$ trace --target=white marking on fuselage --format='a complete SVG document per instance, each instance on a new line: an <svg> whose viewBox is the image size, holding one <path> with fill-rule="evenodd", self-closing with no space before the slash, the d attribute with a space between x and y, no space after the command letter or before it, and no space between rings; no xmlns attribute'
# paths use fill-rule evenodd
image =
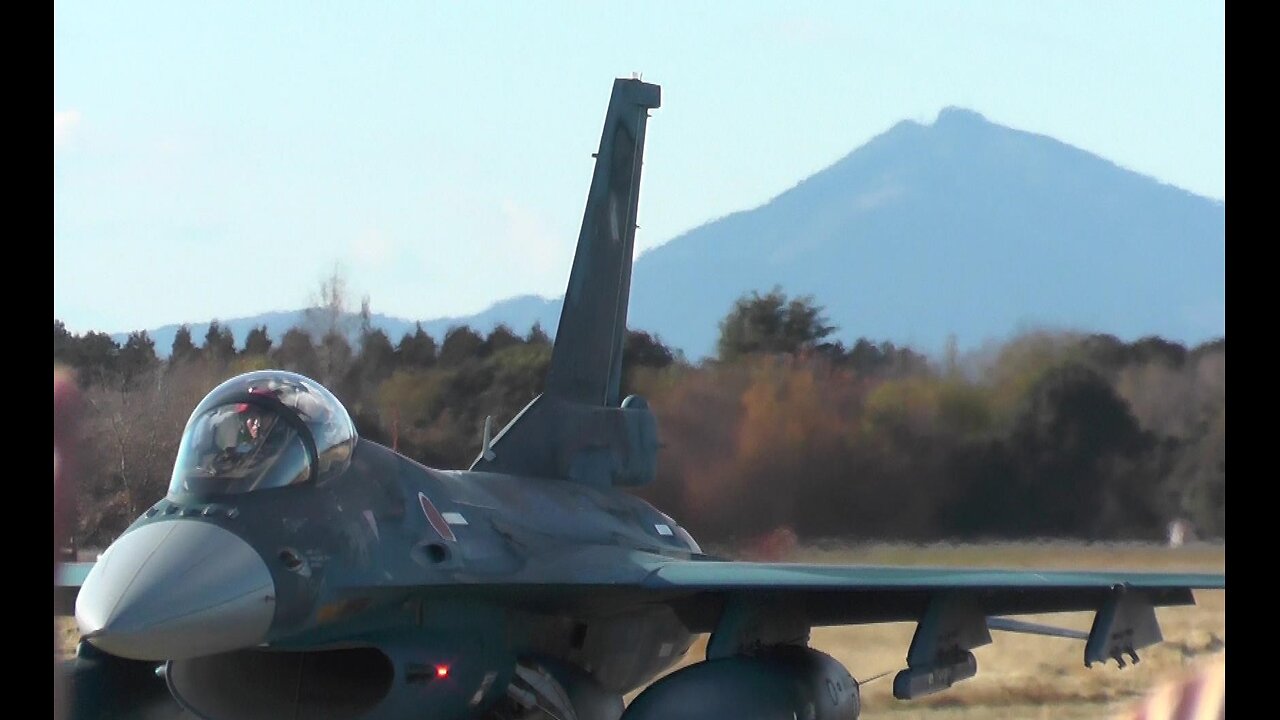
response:
<svg viewBox="0 0 1280 720"><path fill-rule="evenodd" d="M655 524L655 529L660 535L667 536L673 536L673 532L670 526L666 524Z"/></svg>
<svg viewBox="0 0 1280 720"><path fill-rule="evenodd" d="M444 512L440 514L448 525L454 525L465 526L469 524L468 522L462 514L455 512Z"/></svg>

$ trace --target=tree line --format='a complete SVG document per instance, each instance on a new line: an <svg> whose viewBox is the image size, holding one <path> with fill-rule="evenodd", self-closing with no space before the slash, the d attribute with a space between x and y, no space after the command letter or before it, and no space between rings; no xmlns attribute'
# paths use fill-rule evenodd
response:
<svg viewBox="0 0 1280 720"><path fill-rule="evenodd" d="M657 481L637 491L709 544L743 547L775 538L915 541L1012 538L1161 539L1172 520L1188 521L1202 537L1225 538L1225 338L1192 347L1154 337L1127 343L1108 335L1036 332L963 356L953 349L936 362L906 347L862 338L848 346L830 339L835 331L811 297L787 298L778 288L741 297L722 320L716 357L694 364L647 332L628 331L623 358L623 394L642 393L654 408L662 441ZM419 326L396 341L371 325L367 299L358 313L345 312L341 287L328 287L303 324L274 339L260 326L238 348L229 330L214 321L199 343L182 327L164 360L145 331L132 332L121 345L102 333L73 334L54 319L54 362L74 369L84 395L76 541L83 546L104 546L165 492L182 428L199 399L224 379L249 370L275 368L296 371L324 383L346 405L362 437L389 446L431 467L464 468L475 458L487 414L501 427L540 391L551 356L551 341L539 325L522 335L501 324L487 333L459 325L437 340Z"/></svg>

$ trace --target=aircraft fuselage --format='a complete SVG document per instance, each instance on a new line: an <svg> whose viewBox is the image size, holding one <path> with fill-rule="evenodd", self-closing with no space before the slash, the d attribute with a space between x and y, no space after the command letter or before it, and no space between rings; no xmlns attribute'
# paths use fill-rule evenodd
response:
<svg viewBox="0 0 1280 720"><path fill-rule="evenodd" d="M502 691L520 662L558 661L588 673L601 689L617 695L638 687L681 657L693 638L668 605L629 606L610 593L611 582L634 583L649 570L632 561L636 554L686 559L700 552L686 532L643 500L616 489L560 480L481 472L432 470L375 443L359 440L347 471L330 481L219 497L172 493L147 511L115 544L81 593L81 603L99 615L95 644L121 657L182 662L258 644L257 652L306 652L373 647L388 658L397 677L446 672L430 679L432 696L454 685L464 700ZM231 603L215 590L175 593L175 586L210 576L209 565L225 564L233 549L245 556L212 576L221 587L237 587L228 574L252 566L259 579L244 581ZM260 623L270 613L260 637L245 639L246 611ZM219 603L230 611L223 620L207 606ZM579 582L585 576L598 588L584 593ZM190 534L190 552L175 551ZM148 625L131 619L146 614Z"/></svg>

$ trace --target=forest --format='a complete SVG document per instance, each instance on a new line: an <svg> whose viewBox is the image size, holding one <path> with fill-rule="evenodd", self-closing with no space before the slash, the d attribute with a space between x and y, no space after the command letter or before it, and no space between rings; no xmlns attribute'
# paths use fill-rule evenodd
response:
<svg viewBox="0 0 1280 720"><path fill-rule="evenodd" d="M1154 336L1126 342L1109 335L1033 330L961 355L952 343L941 359L870 338L843 345L813 297L789 297L776 288L742 296L721 320L717 355L693 364L647 331L628 331L623 360L623 394L645 395L658 418L661 445L656 482L634 491L689 529L705 545L768 549L824 540L925 542L1047 538L1162 541L1175 520L1204 539L1225 539L1225 337L1191 347ZM553 342L539 325L522 335L500 325L486 334L461 325L436 338L421 329L394 339L371 325L368 298L359 311L348 311L341 288L328 285L302 325L274 339L260 326L238 347L230 331L213 322L202 339L181 328L165 358L145 331L132 332L122 345L100 331L74 335L54 319L54 366L72 371L81 390L74 539L80 548L104 547L166 492L182 429L199 399L223 380L249 370L276 368L299 372L326 384L347 407L362 438L383 444L433 468L467 468L478 453L486 415L500 428L540 392Z"/></svg>

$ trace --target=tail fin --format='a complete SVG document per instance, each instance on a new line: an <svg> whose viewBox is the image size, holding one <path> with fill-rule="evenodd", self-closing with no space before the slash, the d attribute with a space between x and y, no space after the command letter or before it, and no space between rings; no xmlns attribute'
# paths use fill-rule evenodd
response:
<svg viewBox="0 0 1280 720"><path fill-rule="evenodd" d="M612 91L544 391L484 447L472 466L473 470L569 479L592 484L637 485L650 481L656 472L657 424L642 397L619 403L622 354L625 338L641 170L648 110L660 107L660 87L633 79L616 79Z"/></svg>
<svg viewBox="0 0 1280 720"><path fill-rule="evenodd" d="M615 79L606 117L573 265L565 297L544 394L595 406L614 407L618 406L622 350L625 336L642 160L648 111L660 106L660 87L637 80Z"/></svg>

